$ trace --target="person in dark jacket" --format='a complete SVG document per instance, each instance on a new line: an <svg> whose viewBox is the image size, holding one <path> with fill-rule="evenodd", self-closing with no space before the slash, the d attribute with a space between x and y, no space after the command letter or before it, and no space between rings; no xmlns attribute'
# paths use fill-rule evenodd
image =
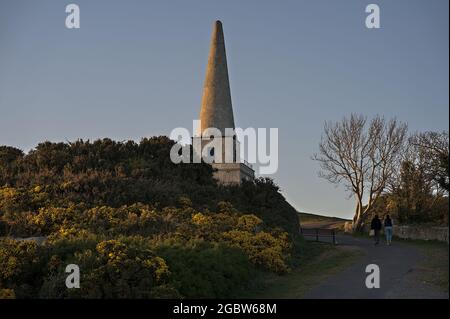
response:
<svg viewBox="0 0 450 319"><path fill-rule="evenodd" d="M389 215L386 215L384 219L384 230L386 238L386 241L387 245L391 245L393 232L393 224L392 220Z"/></svg>
<svg viewBox="0 0 450 319"><path fill-rule="evenodd" d="M378 245L380 240L380 232L382 228L382 224L380 219L379 219L378 215L375 215L371 222L371 228L374 232L374 235L375 245Z"/></svg>

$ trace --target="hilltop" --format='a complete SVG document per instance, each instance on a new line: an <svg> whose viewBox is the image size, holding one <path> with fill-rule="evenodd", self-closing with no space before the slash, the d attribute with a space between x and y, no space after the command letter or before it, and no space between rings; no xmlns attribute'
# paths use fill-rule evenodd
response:
<svg viewBox="0 0 450 319"><path fill-rule="evenodd" d="M325 228L342 229L345 223L352 220L336 217L332 217L315 214L303 212L299 212L298 214L301 225L304 228Z"/></svg>
<svg viewBox="0 0 450 319"><path fill-rule="evenodd" d="M139 143L131 141L119 142L108 139L97 140L93 142L80 140L70 143L43 142L27 154L14 147L0 146L0 239L0 275L0 297L37 298L206 298L231 297L251 283L258 271L283 274L290 270L293 254L297 252L298 220L297 213L281 194L272 179L262 178L232 186L217 185L209 164L175 164L170 161L170 149L175 143L165 136L143 138ZM85 279L80 289L69 290L64 287L65 267L69 264L79 265ZM34 241L16 241L17 237L46 237L45 244L39 244Z"/></svg>

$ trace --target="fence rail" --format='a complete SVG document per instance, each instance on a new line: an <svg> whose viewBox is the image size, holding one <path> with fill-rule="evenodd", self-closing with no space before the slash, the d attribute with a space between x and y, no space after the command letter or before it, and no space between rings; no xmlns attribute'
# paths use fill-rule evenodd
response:
<svg viewBox="0 0 450 319"><path fill-rule="evenodd" d="M315 239L315 241L319 242L321 238L329 238L331 239L333 244L337 244L336 238L336 234L334 229L314 228L300 228L300 232L302 236L307 237L311 237Z"/></svg>

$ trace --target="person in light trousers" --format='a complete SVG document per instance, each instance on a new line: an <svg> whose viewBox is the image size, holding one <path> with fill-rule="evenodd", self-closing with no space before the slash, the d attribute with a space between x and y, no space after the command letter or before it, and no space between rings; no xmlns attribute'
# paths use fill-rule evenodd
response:
<svg viewBox="0 0 450 319"><path fill-rule="evenodd" d="M386 241L387 245L391 245L393 233L393 224L392 220L389 215L386 215L384 219L384 230L386 238Z"/></svg>

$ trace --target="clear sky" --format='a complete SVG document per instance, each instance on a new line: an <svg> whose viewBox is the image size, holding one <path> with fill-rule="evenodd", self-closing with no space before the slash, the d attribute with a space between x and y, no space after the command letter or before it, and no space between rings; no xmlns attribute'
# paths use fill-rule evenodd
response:
<svg viewBox="0 0 450 319"><path fill-rule="evenodd" d="M118 140L132 139L138 141L143 136L168 135L174 127L192 127L192 119L198 119L212 23L218 18L223 22L227 52L235 120L238 127L279 127L279 171L273 176L287 198L298 210L347 217L353 216L354 204L341 187L336 187L317 177L318 165L310 159L320 141L324 120L338 120L355 111L369 116L380 114L407 122L411 130L448 130L449 124L449 21L447 0L400 0L392 1L352 0L304 1L190 0L166 1L42 0L0 0L0 145L12 145L27 151L43 140L60 141L109 137ZM371 31L365 27L365 6L376 2L381 8L381 29ZM81 10L81 28L76 30L65 29L65 6L71 2L79 5Z"/></svg>

